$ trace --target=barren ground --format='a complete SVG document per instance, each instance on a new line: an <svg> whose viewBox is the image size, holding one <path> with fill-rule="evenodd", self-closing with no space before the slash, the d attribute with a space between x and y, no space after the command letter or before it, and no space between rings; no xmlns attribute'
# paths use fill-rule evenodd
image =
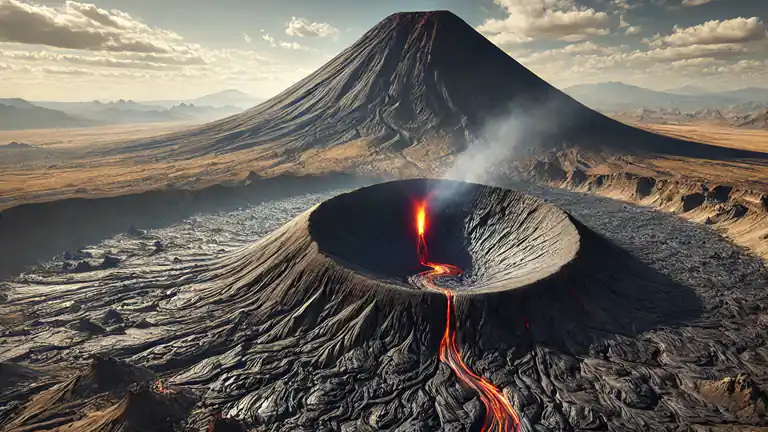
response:
<svg viewBox="0 0 768 432"><path fill-rule="evenodd" d="M183 188L196 188L242 180L252 171L266 177L284 174L311 175L345 171L394 177L433 176L454 162L448 145L436 142L418 144L402 152L379 152L365 139L353 140L343 145L309 150L299 155L279 150L281 143L223 154L213 154L194 158L168 157L166 148L149 150L129 156L104 156L100 151L121 145L125 140L180 130L189 125L156 125L6 132L0 133L0 142L16 141L36 146L30 149L0 149L0 210L24 203L43 202L73 197L93 197L116 196L172 187ZM667 156L646 158L630 157L593 160L588 175L616 175L623 173L658 179L682 179L693 183L728 184L743 190L768 192L768 163L751 160L718 161ZM768 131L740 129L709 124L682 125L632 124L649 131L727 147L750 150L768 150ZM766 249L761 239L740 242L740 232L730 237L758 252ZM617 195L613 189L597 193L615 198L633 199ZM592 155L578 154L588 160Z"/></svg>

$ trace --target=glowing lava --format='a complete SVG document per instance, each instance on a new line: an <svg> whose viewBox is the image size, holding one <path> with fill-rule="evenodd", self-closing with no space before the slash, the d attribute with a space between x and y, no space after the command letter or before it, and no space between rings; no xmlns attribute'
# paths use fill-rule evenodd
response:
<svg viewBox="0 0 768 432"><path fill-rule="evenodd" d="M448 365L462 382L477 392L486 409L486 414L482 431L486 432L518 432L520 428L520 419L512 404L506 399L501 391L484 378L471 371L463 360L457 346L456 337L456 325L454 317L454 293L449 289L439 287L434 281L435 277L456 276L462 273L461 269L453 265L429 262L426 243L424 236L427 221L426 212L426 202L418 203L416 216L418 239L418 251L420 263L431 269L419 274L425 286L430 289L442 292L447 297L446 325L444 334L440 345L440 360Z"/></svg>

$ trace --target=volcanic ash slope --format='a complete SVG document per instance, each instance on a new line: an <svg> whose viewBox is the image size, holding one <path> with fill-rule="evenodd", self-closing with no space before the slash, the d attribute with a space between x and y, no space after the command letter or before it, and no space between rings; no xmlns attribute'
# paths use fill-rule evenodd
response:
<svg viewBox="0 0 768 432"><path fill-rule="evenodd" d="M479 430L485 413L476 393L462 386L437 354L445 326L446 296L410 283L421 268L416 244L415 204L426 200L429 211L425 237L431 260L461 267L465 276L446 282L455 291L458 345L469 367L502 390L528 422L542 430L602 429L623 430L662 430L682 424L726 421L759 425L765 410L758 385L744 376L733 385L721 384L714 378L747 367L747 361L727 354L714 363L699 360L712 340L725 347L727 333L715 327L737 319L719 315L723 309L704 308L694 290L672 283L552 205L515 191L452 181L408 180L374 185L329 199L254 244L227 257L176 276L173 286L160 284L164 299L148 317L155 327L130 341L101 333L78 347L80 356L92 348L168 377L166 385L178 392L153 396L136 389L111 407L76 423L91 428L139 420L121 414L154 399L174 406L174 416L188 415L187 424L205 426L215 413L243 426L275 431L323 430ZM17 418L34 419L34 403L23 408ZM197 409L189 410L192 392L201 399Z"/></svg>

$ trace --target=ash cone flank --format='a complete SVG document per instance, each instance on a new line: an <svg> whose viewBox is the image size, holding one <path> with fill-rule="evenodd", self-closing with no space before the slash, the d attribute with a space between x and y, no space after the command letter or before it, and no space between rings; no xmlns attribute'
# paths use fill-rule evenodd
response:
<svg viewBox="0 0 768 432"><path fill-rule="evenodd" d="M463 151L475 141L484 139L486 124L507 117L511 111L536 113L517 138L521 152L573 146L624 154L660 153L702 157L765 157L762 153L739 151L664 137L630 127L592 111L550 85L509 56L453 13L446 11L398 13L387 17L363 35L357 41L313 73L266 102L241 114L180 133L137 142L127 147L128 151L154 149L172 156L187 157L244 150L260 151L264 158L296 161L305 151L330 148L355 143L365 148L368 157L398 154L404 150L423 144L438 143L450 154Z"/></svg>
<svg viewBox="0 0 768 432"><path fill-rule="evenodd" d="M566 345L573 350L584 349L606 334L636 332L685 320L697 313L698 303L694 294L663 279L556 207L516 191L451 181L418 179L384 183L343 194L318 205L258 243L224 259L202 277L207 281L173 300L167 307L187 309L222 304L244 326L245 322L268 329L263 341L276 341L300 331L337 334L332 350L323 350L318 359L324 363L370 339L404 340L414 333L432 349L436 347L443 329L445 300L440 293L425 291L408 280L423 270L417 253L413 203L426 199L434 204L426 235L431 260L461 267L466 275L455 283L457 316L467 323L460 331L479 343L508 344L542 343ZM525 323L531 326L526 335Z"/></svg>

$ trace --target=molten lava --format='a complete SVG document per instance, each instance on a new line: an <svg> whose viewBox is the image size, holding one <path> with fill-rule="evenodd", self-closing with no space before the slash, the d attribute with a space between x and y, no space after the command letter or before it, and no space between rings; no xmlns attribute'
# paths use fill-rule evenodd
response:
<svg viewBox="0 0 768 432"><path fill-rule="evenodd" d="M159 379L155 382L153 390L157 393L175 393L176 391L171 389L166 386L165 385L162 380Z"/></svg>
<svg viewBox="0 0 768 432"><path fill-rule="evenodd" d="M447 297L446 325L444 334L440 345L440 360L448 365L461 381L478 393L486 409L486 414L482 432L516 432L520 430L520 419L512 404L506 399L501 391L484 378L471 371L463 360L459 351L456 340L456 323L454 317L454 294L452 290L440 287L435 282L435 277L456 276L462 273L461 269L453 265L430 262L428 256L426 242L424 237L427 219L426 214L426 203L422 202L417 207L416 216L418 239L417 247L420 263L431 269L419 274L425 286L429 289L442 292Z"/></svg>

